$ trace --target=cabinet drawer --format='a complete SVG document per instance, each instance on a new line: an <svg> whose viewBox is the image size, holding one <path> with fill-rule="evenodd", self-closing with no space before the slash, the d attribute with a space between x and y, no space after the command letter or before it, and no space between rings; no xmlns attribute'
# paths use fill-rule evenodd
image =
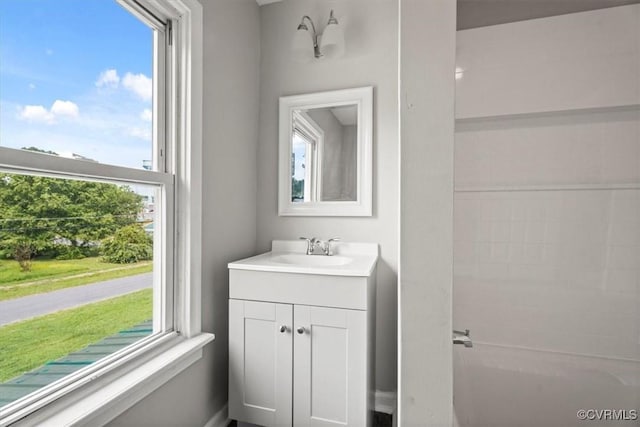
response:
<svg viewBox="0 0 640 427"><path fill-rule="evenodd" d="M361 310L373 309L372 305L374 288L373 279L375 270L370 277L319 275L230 269L229 298L238 299L331 307Z"/></svg>

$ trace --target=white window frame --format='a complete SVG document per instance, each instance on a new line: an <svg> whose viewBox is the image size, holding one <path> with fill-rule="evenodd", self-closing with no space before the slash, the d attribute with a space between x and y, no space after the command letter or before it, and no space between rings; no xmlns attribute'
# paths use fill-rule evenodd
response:
<svg viewBox="0 0 640 427"><path fill-rule="evenodd" d="M305 171L304 202L313 202L320 201L322 192L322 165L324 141L324 130L304 111L297 110L292 112L292 135L298 133L305 141L309 146Z"/></svg>
<svg viewBox="0 0 640 427"><path fill-rule="evenodd" d="M105 424L148 395L202 357L203 347L215 338L201 330L202 125L203 47L203 20L202 5L196 0L117 0L151 26L160 25L153 16L165 22L171 22L166 41L164 31L155 31L154 43L171 42L167 57L154 54L154 60L166 62L166 74L155 77L153 82L172 81L166 90L158 83L154 89L154 114L162 119L154 121L168 124L165 129L154 129L154 136L161 139L153 158L159 171L138 170L124 167L85 162L37 153L0 147L0 169L9 172L28 173L74 179L97 180L119 183L161 184L164 190L157 205L172 206L166 202L173 199L174 209L164 209L163 226L171 230L165 241L155 247L163 261L160 280L156 280L165 290L162 304L154 304L154 330L167 331L146 338L75 373L20 400L20 405L9 404L0 410L0 427L16 423L20 425L47 425ZM174 248L174 253L161 248Z"/></svg>

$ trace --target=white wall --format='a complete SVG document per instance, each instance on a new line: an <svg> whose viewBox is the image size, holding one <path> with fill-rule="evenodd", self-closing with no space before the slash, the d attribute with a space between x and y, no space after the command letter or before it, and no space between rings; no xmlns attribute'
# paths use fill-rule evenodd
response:
<svg viewBox="0 0 640 427"><path fill-rule="evenodd" d="M300 236L339 237L347 241L376 242L380 244L381 256L378 266L376 368L376 389L396 390L396 301L398 233L398 167L397 62L398 0L287 0L261 7L261 76L258 179L257 230L259 252L269 250L271 239L296 239ZM374 85L374 216L369 218L340 218L278 217L277 210L278 100L280 96L363 86ZM345 28L346 54L343 58L306 63L292 62L289 55L291 39L303 15L309 15L320 29L325 27L331 7L335 10L336 17Z"/></svg>
<svg viewBox="0 0 640 427"><path fill-rule="evenodd" d="M452 354L451 331L453 179L454 107L454 81L456 2L449 0L402 0L400 20L401 31L400 56L401 172L400 297L400 337L399 426L452 426Z"/></svg>
<svg viewBox="0 0 640 427"><path fill-rule="evenodd" d="M112 426L202 426L225 405L227 400L228 288L227 262L255 254L256 228L256 169L259 80L259 8L254 0L217 0L202 2L204 7L204 56L203 203L203 258L202 297L203 331L216 333L216 340L205 349L204 358L112 422Z"/></svg>
<svg viewBox="0 0 640 427"><path fill-rule="evenodd" d="M639 41L637 32L629 29L636 29L640 21L636 5L631 5L580 13L461 31L457 51L457 66L464 71L464 77L456 84L456 119L541 112L634 105L640 95L640 64L637 59Z"/></svg>
<svg viewBox="0 0 640 427"><path fill-rule="evenodd" d="M640 4L462 31L458 33L457 65L465 70L457 85L455 232L454 327L470 329L474 342L473 353L460 348L456 366L456 410L462 425L579 425L574 413L584 405L631 407L639 401L640 343L640 24Z"/></svg>

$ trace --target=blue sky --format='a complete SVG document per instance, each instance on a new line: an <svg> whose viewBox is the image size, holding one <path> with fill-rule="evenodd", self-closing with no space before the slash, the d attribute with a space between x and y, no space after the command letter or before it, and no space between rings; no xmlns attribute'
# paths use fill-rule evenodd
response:
<svg viewBox="0 0 640 427"><path fill-rule="evenodd" d="M17 148L31 146L54 151L67 156L74 153L105 163L141 168L143 160L151 158L151 88L152 66L152 30L137 19L113 0L0 0L0 146Z"/></svg>

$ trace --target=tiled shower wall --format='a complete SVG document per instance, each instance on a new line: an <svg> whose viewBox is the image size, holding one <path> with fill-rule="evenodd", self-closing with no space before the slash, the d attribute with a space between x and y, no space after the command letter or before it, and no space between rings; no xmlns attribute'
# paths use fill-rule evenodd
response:
<svg viewBox="0 0 640 427"><path fill-rule="evenodd" d="M640 359L640 155L640 113L637 108L626 107L617 109L558 112L552 115L505 117L459 122L456 131L456 184L454 234L456 323L472 329L477 340L499 344L516 345L560 351Z"/></svg>
<svg viewBox="0 0 640 427"><path fill-rule="evenodd" d="M565 352L640 360L640 325L638 292L640 288L640 190L543 190L457 193L455 200L454 247L456 324L472 329L474 339L480 342Z"/></svg>
<svg viewBox="0 0 640 427"><path fill-rule="evenodd" d="M585 405L630 405L640 402L640 24L640 4L458 32L458 66L455 162L454 237L454 328L470 328L475 348L454 347L454 404L461 425L573 425L578 422L575 411ZM504 409L504 398L511 403Z"/></svg>

